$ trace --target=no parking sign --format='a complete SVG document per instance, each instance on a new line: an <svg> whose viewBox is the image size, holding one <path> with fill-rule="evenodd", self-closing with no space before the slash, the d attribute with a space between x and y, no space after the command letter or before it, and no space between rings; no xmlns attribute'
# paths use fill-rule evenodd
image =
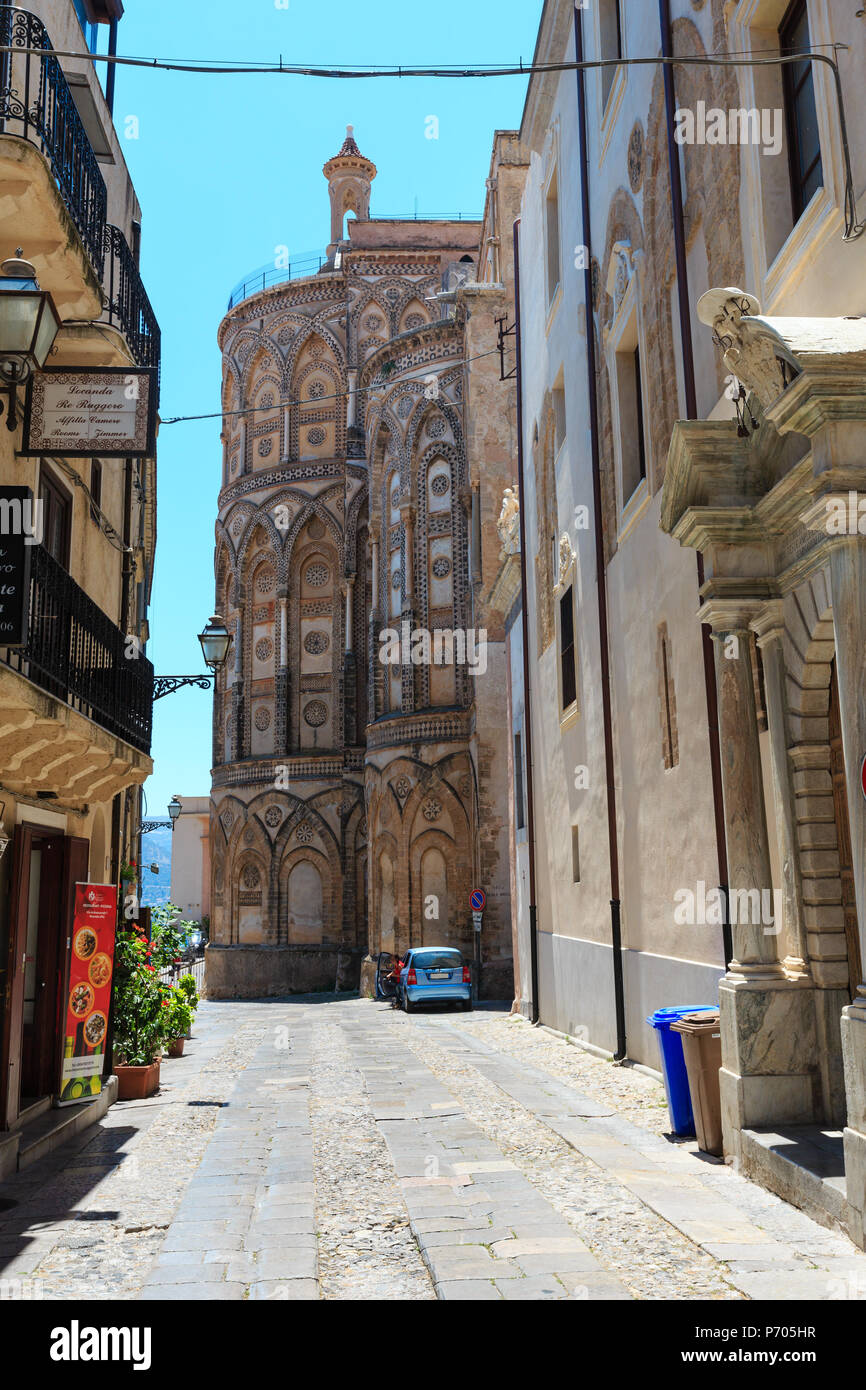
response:
<svg viewBox="0 0 866 1390"><path fill-rule="evenodd" d="M473 912L483 912L486 904L486 896L483 890L477 889L470 894L470 905Z"/></svg>

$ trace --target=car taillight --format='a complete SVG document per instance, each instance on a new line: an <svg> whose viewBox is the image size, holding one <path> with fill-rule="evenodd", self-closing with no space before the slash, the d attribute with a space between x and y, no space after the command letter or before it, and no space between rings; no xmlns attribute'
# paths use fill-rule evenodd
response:
<svg viewBox="0 0 866 1390"><path fill-rule="evenodd" d="M469 965L464 965L463 968L463 976L462 974L463 983L467 984L471 983L471 973Z"/></svg>
<svg viewBox="0 0 866 1390"><path fill-rule="evenodd" d="M407 975L407 985L413 986L417 984L417 976L414 968L410 968Z"/></svg>

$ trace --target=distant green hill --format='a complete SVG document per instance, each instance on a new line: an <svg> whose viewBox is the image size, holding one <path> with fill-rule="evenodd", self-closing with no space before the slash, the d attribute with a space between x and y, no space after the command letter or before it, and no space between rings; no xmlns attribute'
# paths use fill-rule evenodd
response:
<svg viewBox="0 0 866 1390"><path fill-rule="evenodd" d="M142 837L142 906L162 906L170 901L171 860L172 836L170 827L166 826L150 832ZM159 874L151 874L150 864L156 864L159 870Z"/></svg>

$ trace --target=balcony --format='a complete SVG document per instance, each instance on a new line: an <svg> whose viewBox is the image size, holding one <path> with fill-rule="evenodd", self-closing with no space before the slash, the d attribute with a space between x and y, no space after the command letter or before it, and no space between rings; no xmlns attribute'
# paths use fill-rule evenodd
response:
<svg viewBox="0 0 866 1390"><path fill-rule="evenodd" d="M108 222L108 195L102 172L45 26L39 18L17 7L0 4L0 44L14 51L0 53L0 237L12 247L24 241L27 257L35 263L42 287L51 291L63 319L108 323L119 330L137 366L159 366L160 330L123 231ZM42 56L30 53L29 49L46 50Z"/></svg>
<svg viewBox="0 0 866 1390"><path fill-rule="evenodd" d="M132 781L143 781L151 769L149 755L152 721L153 666L145 656L127 657L127 637L42 546L33 547L31 558L28 641L21 649L0 648L0 759L4 784L12 791L40 792L70 805L106 800Z"/></svg>

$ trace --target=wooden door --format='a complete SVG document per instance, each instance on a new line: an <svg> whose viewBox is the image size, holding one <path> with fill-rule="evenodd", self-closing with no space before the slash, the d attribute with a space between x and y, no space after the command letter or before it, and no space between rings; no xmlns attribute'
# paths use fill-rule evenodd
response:
<svg viewBox="0 0 866 1390"><path fill-rule="evenodd" d="M57 1024L60 973L65 954L61 948L65 917L63 895L63 875L66 839L62 833L27 827L30 835L30 857L22 869L28 880L26 901L27 911L27 942L23 1012L21 1097L38 1098L52 1093L56 1074Z"/></svg>
<svg viewBox="0 0 866 1390"><path fill-rule="evenodd" d="M25 827L16 827L14 834L10 897L9 937L2 1047L2 1066L0 1070L0 1123L3 1129L8 1129L19 1113L21 1078L25 959L31 833Z"/></svg>
<svg viewBox="0 0 866 1390"><path fill-rule="evenodd" d="M836 665L834 661L831 678L829 722L831 769L840 871L849 974L849 994L852 999L862 978L862 969L852 857L847 787L842 740Z"/></svg>

